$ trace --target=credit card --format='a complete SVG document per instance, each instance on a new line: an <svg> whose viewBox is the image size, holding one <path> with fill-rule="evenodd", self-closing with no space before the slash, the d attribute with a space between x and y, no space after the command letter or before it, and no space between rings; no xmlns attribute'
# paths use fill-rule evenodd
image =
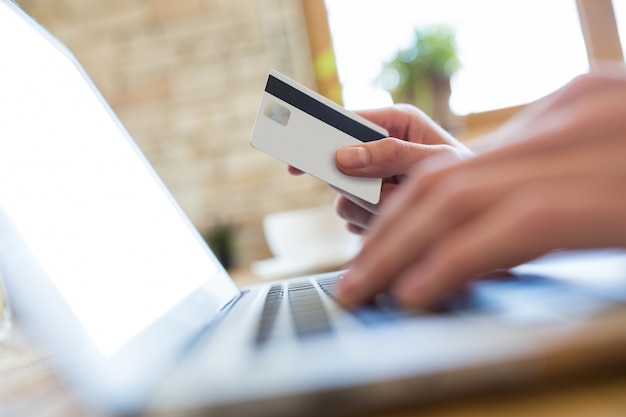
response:
<svg viewBox="0 0 626 417"><path fill-rule="evenodd" d="M335 165L335 153L339 148L388 137L388 132L383 128L348 110L273 69L269 74L252 132L250 142L253 147L270 155L341 190L374 204L379 203L382 179L357 177L345 175Z"/></svg>

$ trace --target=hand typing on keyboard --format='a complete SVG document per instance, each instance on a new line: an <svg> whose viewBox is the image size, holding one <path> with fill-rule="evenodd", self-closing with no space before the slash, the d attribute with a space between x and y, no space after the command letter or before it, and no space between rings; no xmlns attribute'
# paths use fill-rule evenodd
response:
<svg viewBox="0 0 626 417"><path fill-rule="evenodd" d="M410 174L380 206L370 207L355 199L344 196L339 198L338 211L352 225L361 224L368 229L361 252L356 256L340 285L337 300L348 309L363 304L381 292L390 292L406 309L432 308L450 294L461 290L480 273L498 268L509 268L561 248L579 249L626 246L626 69L622 66L600 66L588 74L578 77L561 89L527 108L496 132L476 156L463 159L435 156L429 156L415 163ZM436 152L438 145L398 148L391 153L383 139L337 152L338 166L345 174L368 176L410 159L401 152L414 152L422 156ZM397 132L402 140L433 133L432 122L417 110L410 111L404 106L362 114L390 131ZM381 213L372 220L372 211ZM341 163L344 155L350 163Z"/></svg>

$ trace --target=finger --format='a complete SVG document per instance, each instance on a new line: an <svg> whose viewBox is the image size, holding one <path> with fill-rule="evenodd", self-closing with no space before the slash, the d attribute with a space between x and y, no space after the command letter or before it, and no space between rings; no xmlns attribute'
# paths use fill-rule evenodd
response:
<svg viewBox="0 0 626 417"><path fill-rule="evenodd" d="M488 149L506 142L507 146L501 146L500 152L508 154L523 152L534 152L549 148L568 146L577 140L594 140L601 128L622 126L626 119L626 109L622 103L626 88L624 82L605 82L597 76L580 76L572 83L535 104L527 107L499 129L489 135L491 140L487 141L488 146L482 149Z"/></svg>
<svg viewBox="0 0 626 417"><path fill-rule="evenodd" d="M614 146L623 146L623 140L621 132L626 128L626 109L623 105L623 92L610 90L602 93L602 105L594 99L582 104L570 107L566 118L559 112L557 116L541 123L535 123L535 127L526 128L525 136L519 141L483 153L472 158L465 158L459 163L440 170L422 181L422 188L426 190L437 183L439 179L455 171L484 167L499 163L504 170L513 161L537 154L552 154L556 160L561 160L561 153L570 151L586 145L591 152L599 147L600 143L609 142L614 142ZM617 150L618 155L623 155L624 150ZM598 161L602 161L606 156L600 155ZM616 156L613 152L606 154ZM609 109L603 108L608 104Z"/></svg>
<svg viewBox="0 0 626 417"><path fill-rule="evenodd" d="M372 204L350 194L347 193L339 194L335 200L335 209L339 216L348 223L348 230L360 235L369 230L371 221L378 215L379 209L394 191L398 186L398 184L390 183L383 183L381 191L381 196L380 201L377 205Z"/></svg>
<svg viewBox="0 0 626 417"><path fill-rule="evenodd" d="M378 204L373 204L331 185L330 187L339 193L341 197L345 198L346 201L342 201L341 203L346 205L350 202L355 205L373 214L378 214L380 208L384 203L392 195L399 185L399 184L383 181L381 188L380 200ZM347 220L347 216L343 218Z"/></svg>
<svg viewBox="0 0 626 417"><path fill-rule="evenodd" d="M346 307L350 308L365 302L376 294L385 290L402 271L419 260L430 244L432 239L474 214L495 197L493 191L486 187L463 182L445 184L426 199L419 202L419 211L414 208L415 203L407 191L401 197L392 199L388 204L392 206L390 210L385 210L384 215L372 222L373 229L367 233L360 253L354 258L351 268L344 276L340 284L338 295L339 302Z"/></svg>
<svg viewBox="0 0 626 417"><path fill-rule="evenodd" d="M290 165L288 165L288 170L289 174L296 176L302 175L306 173Z"/></svg>
<svg viewBox="0 0 626 417"><path fill-rule="evenodd" d="M346 226L347 230L352 233L360 236L365 234L367 230L356 225L349 223L347 223Z"/></svg>
<svg viewBox="0 0 626 417"><path fill-rule="evenodd" d="M532 104L528 105L502 126L494 132L488 135L489 140L477 140L488 148L501 144L503 138L508 143L516 142L528 137L528 131L535 132L543 130L551 125L553 129L559 125L555 121L559 121L566 126L576 122L580 127L595 126L592 122L589 126L588 120L582 121L586 117L590 117L592 121L596 117L596 113L601 114L606 113L607 108L602 105L595 105L600 103L606 93L613 94L622 98L624 94L623 69L619 71L621 77L615 77L615 67L608 71L599 71L594 74L585 74L577 77L571 82L559 89ZM578 116L573 114L572 106L579 106L582 110ZM610 107L611 110L618 110L623 108L623 104ZM590 100L594 100L599 103L591 105ZM557 115L557 117L546 117L546 115ZM564 115L567 112L571 114Z"/></svg>
<svg viewBox="0 0 626 417"><path fill-rule="evenodd" d="M618 191L622 188L619 181L600 182L595 181L556 181L546 185L535 185L514 193L462 227L440 239L427 256L416 262L399 275L392 291L403 305L413 308L430 308L445 298L448 293L462 287L479 273L498 268L508 268L535 258L555 249L565 248L572 249L619 246L626 244L626 221L623 214L626 209L626 196Z"/></svg>
<svg viewBox="0 0 626 417"><path fill-rule="evenodd" d="M398 175L405 175L415 164L432 155L442 152L452 153L456 152L450 147L445 145L427 145L417 144L393 138L387 138L381 140L369 142L358 145L340 148L336 153L335 160L338 169L346 175L362 177L379 178L386 178Z"/></svg>
<svg viewBox="0 0 626 417"><path fill-rule="evenodd" d="M376 242L382 242L393 239L393 233L407 233L407 225L413 222L412 231L420 236L413 238L412 247L417 251L424 243L435 239L438 234L453 226L460 220L493 203L512 190L527 183L558 179L577 178L583 179L595 176L625 177L626 173L623 162L624 142L620 136L616 136L611 140L605 140L586 147L574 147L559 152L553 151L535 155L494 161L475 166L459 168L459 164L449 169L442 165L444 170L448 170L446 174L441 176L436 170L432 175L427 173L420 177L416 177L405 186L412 191L399 204L388 209L394 213L377 220L376 229L367 239ZM406 213L412 211L418 213L414 219L406 217ZM430 190L424 190L424 181L430 186ZM363 251L366 257L369 245L365 245ZM437 176L437 180L432 180L431 175ZM422 221L429 223L421 226ZM399 225L397 219L402 219Z"/></svg>
<svg viewBox="0 0 626 417"><path fill-rule="evenodd" d="M386 215L377 217L374 224L370 225L373 229L367 238L370 243L364 245L361 256L365 258L369 256L368 251L372 251L372 262L376 261L377 246L387 244L393 245L397 243L395 239L395 233L404 234L416 228L415 224L423 220L417 219L413 220L411 216L417 215L427 219L429 214L440 220L445 220L440 208L448 199L453 201L449 206L453 208L452 216L458 215L457 211L462 210L471 211L476 206L483 204L481 195L488 196L495 193L489 186L497 176L493 178L489 177L487 181L474 180L468 173L462 171L443 177L438 176L438 171L450 165L457 163L454 157L442 153L431 158L422 165L414 169L410 179L401 185L405 191L396 195L393 192L398 185L392 184L384 184L383 189L389 190L384 199ZM422 204L418 201L424 198L425 188L424 184L429 185L434 182L428 179L435 175L439 180L436 187L430 187L436 195L426 204ZM417 233L426 240L428 234L421 228ZM436 230L437 222L430 222L426 227ZM419 203L420 211L415 210ZM489 198L498 198L494 195Z"/></svg>
<svg viewBox="0 0 626 417"><path fill-rule="evenodd" d="M368 226L374 214L370 211L354 203L344 196L338 196L335 200L335 210L340 217L348 223L357 227L360 229L366 229Z"/></svg>
<svg viewBox="0 0 626 417"><path fill-rule="evenodd" d="M344 197L346 201L341 204L347 204L350 202L357 206L362 208L373 213L377 212L377 204L370 203L352 194L348 193L341 189L335 186L329 184L329 187L338 193L340 197ZM382 199L382 187L381 189L381 201Z"/></svg>
<svg viewBox="0 0 626 417"><path fill-rule="evenodd" d="M380 109L364 110L356 111L359 115L383 127L388 131L390 136L416 143L433 145L444 144L451 145L460 149L467 151L466 147L442 128L423 112L414 106L405 104L397 104L390 107Z"/></svg>
<svg viewBox="0 0 626 417"><path fill-rule="evenodd" d="M414 142L419 143L432 143L419 140L428 138L428 128L431 122L429 117L416 107L399 104L389 107L378 109L357 110L356 113L386 129L391 136L406 139L415 138ZM434 143L441 143L435 141Z"/></svg>

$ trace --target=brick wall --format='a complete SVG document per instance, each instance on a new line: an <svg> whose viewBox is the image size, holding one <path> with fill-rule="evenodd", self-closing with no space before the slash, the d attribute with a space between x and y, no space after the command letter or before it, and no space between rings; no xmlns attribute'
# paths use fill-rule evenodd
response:
<svg viewBox="0 0 626 417"><path fill-rule="evenodd" d="M276 68L311 86L312 74L304 20L299 1L287 0L18 0L21 6L59 38L72 50L198 229L203 232L220 222L233 224L236 231L236 264L243 267L251 261L269 256L260 224L264 215L276 211L331 203L334 194L322 183L310 177L292 177L287 174L285 166L250 147L248 141L268 69Z"/></svg>

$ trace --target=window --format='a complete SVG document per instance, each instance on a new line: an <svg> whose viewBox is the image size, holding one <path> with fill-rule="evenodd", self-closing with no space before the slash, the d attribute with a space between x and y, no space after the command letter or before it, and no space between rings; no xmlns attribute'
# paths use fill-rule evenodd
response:
<svg viewBox="0 0 626 417"><path fill-rule="evenodd" d="M613 3L615 15L622 47L623 49L623 55L626 55L626 0L613 0Z"/></svg>
<svg viewBox="0 0 626 417"><path fill-rule="evenodd" d="M391 104L391 97L375 81L385 61L389 60L397 50L406 47L412 38L414 27L439 23L445 23L455 28L462 67L452 80L451 109L455 114L464 115L524 104L541 97L561 86L577 75L587 71L589 66L575 0L512 0L504 2L493 0L325 0L339 78L343 88L343 102L349 108L377 107ZM626 0L615 0L616 3L626 3Z"/></svg>

